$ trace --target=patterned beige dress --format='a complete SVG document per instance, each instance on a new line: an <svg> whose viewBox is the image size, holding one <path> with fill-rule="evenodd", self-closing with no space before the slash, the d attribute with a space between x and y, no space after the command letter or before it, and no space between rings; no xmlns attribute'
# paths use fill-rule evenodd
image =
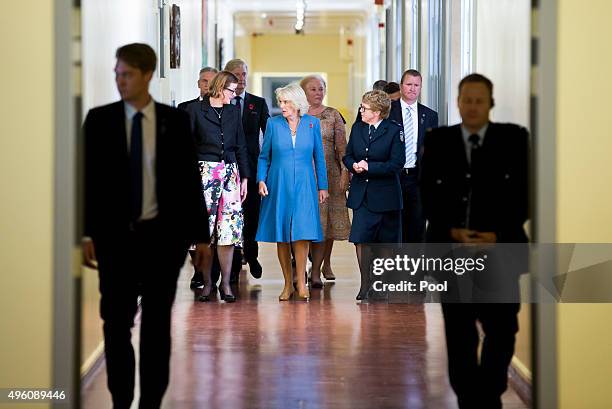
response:
<svg viewBox="0 0 612 409"><path fill-rule="evenodd" d="M342 240L347 240L350 232L350 223L348 209L346 206L346 195L341 186L341 173L343 168L342 157L344 156L347 142L346 137L345 124L339 112L335 108L327 107L319 114L314 116L320 119L328 180L328 189L329 197L325 204L319 204L321 223L325 239Z"/></svg>

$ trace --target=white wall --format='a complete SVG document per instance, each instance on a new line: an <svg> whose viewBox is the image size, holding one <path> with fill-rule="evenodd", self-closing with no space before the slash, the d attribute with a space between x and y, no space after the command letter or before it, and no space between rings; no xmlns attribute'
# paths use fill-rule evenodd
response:
<svg viewBox="0 0 612 409"><path fill-rule="evenodd" d="M531 0L481 0L476 2L476 48L475 71L488 77L494 82L494 96L496 105L492 112L492 120L500 122L513 122L525 126L529 126L530 75Z"/></svg>
<svg viewBox="0 0 612 409"><path fill-rule="evenodd" d="M143 42L149 44L157 53L159 59L159 17L158 0L82 0L83 69L83 108L85 112L92 107L118 100L119 96L114 81L115 50L120 46L132 42ZM159 65L150 87L151 94L156 100L169 104L175 99L177 104L183 101L194 98L198 93L196 84L201 63L201 0L169 0L165 9L170 9L173 4L179 5L181 13L181 68L169 70L169 20L166 13L165 36L167 40L166 55L167 79L159 79Z"/></svg>

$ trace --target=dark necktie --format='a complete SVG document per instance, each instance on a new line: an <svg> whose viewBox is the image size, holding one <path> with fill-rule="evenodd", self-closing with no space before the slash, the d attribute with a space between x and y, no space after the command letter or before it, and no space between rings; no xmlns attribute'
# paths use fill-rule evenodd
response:
<svg viewBox="0 0 612 409"><path fill-rule="evenodd" d="M131 131L130 155L131 201L131 211L130 216L132 223L138 220L142 211L143 189L142 172L142 137L142 119L143 115L141 112L137 112L133 117Z"/></svg>
<svg viewBox="0 0 612 409"><path fill-rule="evenodd" d="M239 109L241 119L242 117L242 113L241 100L242 100L241 96L237 96L235 97L236 105Z"/></svg>
<svg viewBox="0 0 612 409"><path fill-rule="evenodd" d="M480 136L477 134L473 134L469 136L468 141L469 141L471 145L470 162L472 168L473 168L477 165L480 160L481 153L480 150L481 150L480 143Z"/></svg>
<svg viewBox="0 0 612 409"><path fill-rule="evenodd" d="M375 126L374 125L370 125L369 128L369 139L371 139L376 130Z"/></svg>

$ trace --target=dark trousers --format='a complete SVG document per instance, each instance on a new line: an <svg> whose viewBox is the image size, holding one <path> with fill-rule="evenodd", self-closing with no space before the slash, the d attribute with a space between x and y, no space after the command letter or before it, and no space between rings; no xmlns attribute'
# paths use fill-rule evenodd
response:
<svg viewBox="0 0 612 409"><path fill-rule="evenodd" d="M243 247L244 257L247 262L252 262L258 259L258 244L255 240L258 224L261 199L258 193L258 187L255 181L248 180L247 189L247 199L243 202L244 222L243 236L244 242Z"/></svg>
<svg viewBox="0 0 612 409"><path fill-rule="evenodd" d="M140 373L140 408L159 408L169 380L169 366L171 346L171 310L175 295L178 274L187 254L187 243L178 243L156 222L145 222L133 232L107 239L93 239L98 260L101 298L100 313L104 322L103 326L107 372L107 382L115 409L129 408L134 396L135 374L135 358L131 340L131 332L138 306L137 299L141 294Z"/></svg>
<svg viewBox="0 0 612 409"><path fill-rule="evenodd" d="M402 171L400 179L401 183L403 200L402 221L402 243L423 243L425 235L425 222L423 214L420 189L416 170L412 170L409 175Z"/></svg>
<svg viewBox="0 0 612 409"><path fill-rule="evenodd" d="M444 315L450 383L457 396L460 409L486 408L491 409L502 408L501 396L507 388L507 373L514 351L515 335L518 330L517 314L521 304L476 304L442 303L442 310ZM481 323L484 336L480 358L478 357L479 335L476 325L477 320Z"/></svg>

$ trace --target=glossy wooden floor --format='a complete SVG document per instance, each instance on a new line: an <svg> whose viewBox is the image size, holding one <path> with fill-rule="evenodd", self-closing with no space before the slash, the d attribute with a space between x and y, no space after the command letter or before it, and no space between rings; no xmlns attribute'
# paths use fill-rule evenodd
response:
<svg viewBox="0 0 612 409"><path fill-rule="evenodd" d="M188 286L191 273L188 265L182 270L173 317L173 348L171 382L164 401L164 408L180 409L203 408L244 409L381 408L456 408L455 397L447 381L444 333L439 305L374 304L364 305L356 304L354 297L359 286L353 247L347 243L337 243L333 256L333 264L337 279L334 284L327 283L323 290L312 290L310 303L294 301L279 303L277 298L282 289L282 277L276 256L275 246L263 245L260 251L264 274L263 279L255 280L247 273L242 272L238 303L226 304L220 301L205 303L194 302L194 297ZM106 390L106 375L103 366L92 382L83 388L83 408L111 408L110 396ZM516 394L510 389L504 396L504 408L526 408Z"/></svg>

